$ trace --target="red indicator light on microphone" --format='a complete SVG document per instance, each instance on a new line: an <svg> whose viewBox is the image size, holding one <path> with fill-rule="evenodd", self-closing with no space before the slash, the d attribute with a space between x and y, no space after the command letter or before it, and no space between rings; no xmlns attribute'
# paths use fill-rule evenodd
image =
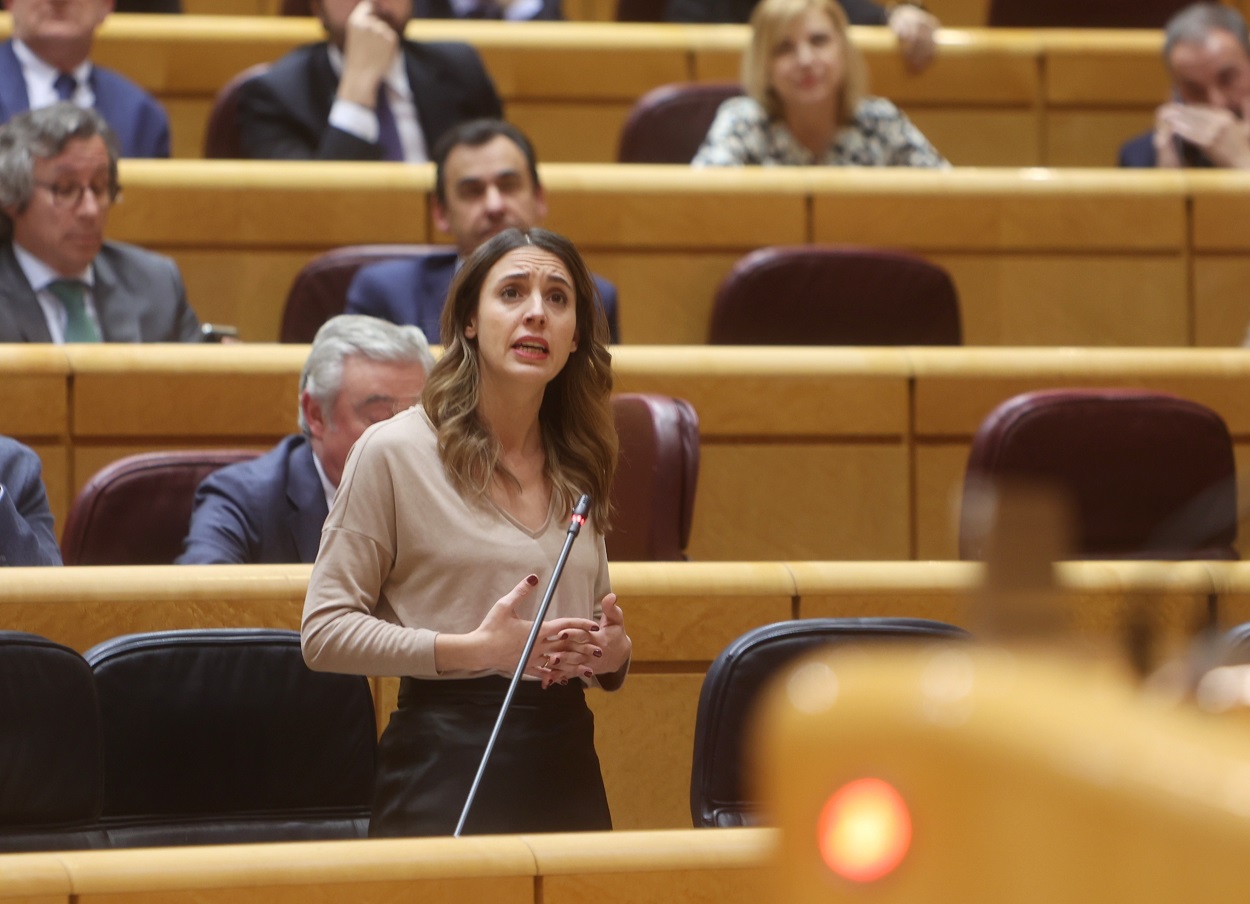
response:
<svg viewBox="0 0 1250 904"><path fill-rule="evenodd" d="M818 846L824 863L839 876L855 882L870 882L884 877L900 864L910 847L912 828L909 810L901 795L892 785L878 778L861 778L844 785L830 797L821 812L818 823Z"/></svg>

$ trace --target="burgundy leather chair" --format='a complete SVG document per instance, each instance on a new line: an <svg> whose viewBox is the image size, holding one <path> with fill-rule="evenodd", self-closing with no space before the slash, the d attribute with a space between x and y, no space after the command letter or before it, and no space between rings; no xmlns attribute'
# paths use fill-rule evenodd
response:
<svg viewBox="0 0 1250 904"><path fill-rule="evenodd" d="M237 118L238 96L244 84L266 72L272 64L266 62L256 64L233 76L217 93L210 111L204 138L204 158L209 159L246 159L241 146Z"/></svg>
<svg viewBox="0 0 1250 904"><path fill-rule="evenodd" d="M613 527L606 540L609 558L614 561L684 561L692 524L700 452L697 414L687 401L657 395L621 394L611 399L620 443L618 465L612 489Z"/></svg>
<svg viewBox="0 0 1250 904"><path fill-rule="evenodd" d="M746 790L742 750L757 697L772 678L797 657L826 646L851 643L966 641L970 636L961 628L937 621L901 618L813 618L779 622L752 629L735 640L714 660L704 678L696 715L690 794L691 820L695 827L729 827L755 824L757 805Z"/></svg>
<svg viewBox="0 0 1250 904"><path fill-rule="evenodd" d="M65 565L129 565L172 564L179 554L188 531L196 488L205 477L222 466L254 458L261 452L238 449L143 453L118 460L96 473L80 491L69 511L62 539L62 552Z"/></svg>
<svg viewBox="0 0 1250 904"><path fill-rule="evenodd" d="M34 634L0 630L0 778L0 853L96 848L107 847L107 839L99 824L102 802L102 759L100 719L95 683L90 667L76 651Z"/></svg>
<svg viewBox="0 0 1250 904"><path fill-rule="evenodd" d="M280 330L280 341L288 343L310 343L318 330L328 319L344 312L348 288L357 271L366 265L402 257L413 257L448 250L446 246L409 244L380 244L347 246L331 250L312 259L297 274L287 295ZM428 340L436 343L440 337L432 336Z"/></svg>
<svg viewBox="0 0 1250 904"><path fill-rule="evenodd" d="M280 10L280 14L284 16L309 16L313 15L309 0L282 0Z"/></svg>
<svg viewBox="0 0 1250 904"><path fill-rule="evenodd" d="M101 820L113 848L364 837L367 831L376 756L376 722L367 677L311 671L304 663L297 631L263 628L179 630L128 635L103 642L85 653L98 692L103 738L103 803Z"/></svg>
<svg viewBox="0 0 1250 904"><path fill-rule="evenodd" d="M623 22L665 22L665 14L666 0L616 0L616 21Z"/></svg>
<svg viewBox="0 0 1250 904"><path fill-rule="evenodd" d="M1144 28L1162 29L1172 15L1189 4L1192 0L1065 0L991 0L988 13L988 25L995 26L1032 28L1037 27Z"/></svg>
<svg viewBox="0 0 1250 904"><path fill-rule="evenodd" d="M722 282L715 297L708 338L712 344L804 345L959 345L962 337L958 298L951 276L942 268L907 252L846 246L784 246L761 249L742 258Z"/></svg>
<svg viewBox="0 0 1250 904"><path fill-rule="evenodd" d="M973 440L966 471L960 530L960 558L975 560L985 557L968 495L977 484L1006 479L1054 488L1072 503L1075 521L1074 553L1081 558L1236 559L1237 493L1232 439L1222 417L1203 405L1168 394L1134 389L1061 389L1026 393L1004 401L983 421Z"/></svg>
<svg viewBox="0 0 1250 904"><path fill-rule="evenodd" d="M741 84L728 82L684 83L664 85L649 91L635 103L622 129L618 146L618 163L687 164L692 160L702 143L722 102L743 93Z"/></svg>

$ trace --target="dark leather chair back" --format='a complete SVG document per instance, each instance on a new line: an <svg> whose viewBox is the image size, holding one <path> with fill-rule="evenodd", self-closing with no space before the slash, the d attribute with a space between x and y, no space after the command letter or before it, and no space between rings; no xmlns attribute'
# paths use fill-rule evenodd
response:
<svg viewBox="0 0 1250 904"><path fill-rule="evenodd" d="M352 245L333 249L314 258L299 271L287 295L280 332L280 341L290 343L310 343L318 330L328 319L344 312L348 288L357 271L367 265L391 259L446 252L447 246L408 244ZM430 342L437 343L439 336L427 337Z"/></svg>
<svg viewBox="0 0 1250 904"><path fill-rule="evenodd" d="M965 477L965 504L961 515L960 554L964 560L984 558L968 498L977 483L1007 479L1052 487L1071 501L1076 519L1075 555L1090 558L1236 559L1236 481L1232 439L1220 415L1202 405L1164 393L1130 389L1064 389L1026 393L1004 401L984 420L973 439Z"/></svg>
<svg viewBox="0 0 1250 904"><path fill-rule="evenodd" d="M1135 0L1129 3L1122 0L991 0L988 12L988 25L994 26L1032 28L1037 27L1143 28L1162 29L1173 14L1189 4L1193 0Z"/></svg>
<svg viewBox="0 0 1250 904"><path fill-rule="evenodd" d="M365 837L370 809L376 753L376 724L368 680L361 676L313 672L303 663L298 632L272 629L209 629L159 632L118 637L95 646L84 656L94 672L103 722L104 801L103 818L112 847L128 847Z"/></svg>
<svg viewBox="0 0 1250 904"><path fill-rule="evenodd" d="M616 0L616 21L623 22L661 22L665 21L666 0Z"/></svg>
<svg viewBox="0 0 1250 904"><path fill-rule="evenodd" d="M33 634L0 630L0 852L77 849L106 847L106 838L98 823L102 801L101 732L95 684L90 667L76 651Z"/></svg>
<svg viewBox="0 0 1250 904"><path fill-rule="evenodd" d="M687 164L692 160L702 143L722 102L744 93L739 83L684 83L664 85L651 90L635 103L622 129L618 146L618 163Z"/></svg>
<svg viewBox="0 0 1250 904"><path fill-rule="evenodd" d="M613 397L612 404L621 448L611 495L614 509L613 527L606 539L608 555L614 561L684 561L692 524L700 452L697 414L687 401L657 395L621 394Z"/></svg>
<svg viewBox="0 0 1250 904"><path fill-rule="evenodd" d="M690 794L692 822L695 827L721 827L753 825L757 803L750 798L744 783L743 743L753 717L753 707L761 691L779 671L801 655L832 644L891 641L935 641L966 640L969 635L963 629L937 621L897 618L815 618L780 622L755 628L739 637L716 658L705 676L697 708Z"/></svg>
<svg viewBox="0 0 1250 904"><path fill-rule="evenodd" d="M284 16L309 16L313 15L309 0L282 0L280 10L280 14Z"/></svg>
<svg viewBox="0 0 1250 904"><path fill-rule="evenodd" d="M206 159L245 159L240 139L237 117L238 97L244 84L266 72L271 64L266 62L256 64L233 76L217 93L210 111L205 133L203 154Z"/></svg>
<svg viewBox="0 0 1250 904"><path fill-rule="evenodd" d="M252 450L202 450L145 453L118 460L97 472L79 492L68 514L61 542L65 565L129 565L172 564L182 550L182 543L188 532L195 490L204 478L220 467L256 457L260 453Z"/></svg>
<svg viewBox="0 0 1250 904"><path fill-rule="evenodd" d="M957 293L949 274L941 267L906 252L843 246L791 246L760 249L742 258L722 282L715 297L708 339L714 344L803 345L960 345L961 325Z"/></svg>

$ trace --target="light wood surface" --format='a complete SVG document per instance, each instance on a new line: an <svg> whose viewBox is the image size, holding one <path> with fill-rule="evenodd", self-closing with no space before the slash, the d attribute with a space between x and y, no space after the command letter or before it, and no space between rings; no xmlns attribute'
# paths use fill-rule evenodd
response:
<svg viewBox="0 0 1250 904"><path fill-rule="evenodd" d="M615 391L660 393L690 400L700 417L701 463L689 555L696 561L956 559L957 513L966 455L977 425L997 404L1022 391L1065 386L1135 386L1168 391L1207 404L1224 417L1232 433L1239 462L1250 462L1250 349L770 348L618 346L614 350ZM307 347L244 344L230 347L143 346L101 347L8 346L0 348L0 385L31 386L33 403L0 410L0 432L30 443L43 456L46 482L59 525L74 494L98 469L122 456L159 449L243 447L266 448L295 429L297 381Z"/></svg>
<svg viewBox="0 0 1250 904"><path fill-rule="evenodd" d="M738 258L759 247L816 242L890 247L917 252L948 268L957 284L967 345L1239 346L1250 322L1250 296L1238 284L1250 260L1243 224L1250 209L1250 175L1239 173L1174 173L1158 171L963 169L946 172L907 170L771 169L691 171L686 167L550 164L541 169L551 212L545 225L575 239L593 269L619 288L622 338L629 344L692 344L705 342L715 291ZM172 255L183 270L191 303L203 320L235 324L247 341L276 341L287 290L300 267L317 254L339 245L378 242L448 242L430 221L427 196L434 178L429 165L181 161L124 161L124 201L112 212L109 235Z"/></svg>

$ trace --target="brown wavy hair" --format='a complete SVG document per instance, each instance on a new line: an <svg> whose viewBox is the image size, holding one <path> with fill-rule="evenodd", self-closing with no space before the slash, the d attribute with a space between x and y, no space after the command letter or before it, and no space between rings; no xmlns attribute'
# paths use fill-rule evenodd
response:
<svg viewBox="0 0 1250 904"><path fill-rule="evenodd" d="M593 278L572 242L560 235L538 228L523 230L513 228L492 237L466 259L453 281L439 322L444 353L430 374L422 395L423 407L437 431L439 454L450 481L462 495L484 498L497 470L511 477L499 460L499 443L477 415L480 389L480 366L477 340L465 337L466 326L477 311L487 273L506 253L529 245L559 257L572 278L575 297L577 346L558 375L547 385L538 417L547 459L544 471L564 510L571 510L582 493L590 494L595 526L604 533L610 522L610 491L617 460L618 444L610 398L613 380L607 321Z"/></svg>

